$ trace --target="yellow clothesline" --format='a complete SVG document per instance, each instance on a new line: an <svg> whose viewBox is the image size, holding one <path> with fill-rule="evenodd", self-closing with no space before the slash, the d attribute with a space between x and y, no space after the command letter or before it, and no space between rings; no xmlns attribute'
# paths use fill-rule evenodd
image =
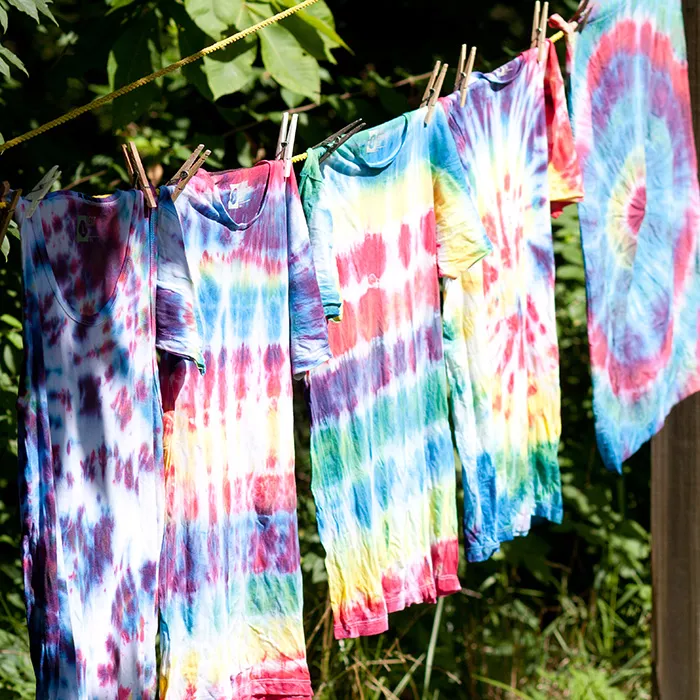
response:
<svg viewBox="0 0 700 700"><path fill-rule="evenodd" d="M134 90L176 70L206 56L292 15L316 3L319 0L304 0L304 1L231 36L225 38L193 54L122 87L89 103L74 109L55 119L0 145L0 154L9 149L33 138L55 127L65 123L87 112L92 111Z"/></svg>

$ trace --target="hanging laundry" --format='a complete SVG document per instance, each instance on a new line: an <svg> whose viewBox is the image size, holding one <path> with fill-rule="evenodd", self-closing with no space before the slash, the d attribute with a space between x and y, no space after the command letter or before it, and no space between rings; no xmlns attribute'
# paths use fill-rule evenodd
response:
<svg viewBox="0 0 700 700"><path fill-rule="evenodd" d="M550 43L545 61L537 62L538 49L529 50L492 73L472 73L464 108L458 91L440 100L456 141L469 189L495 252L444 286L444 337L456 441L463 470L466 554L470 562L489 558L502 542L528 533L534 517L560 522L562 517L561 482L557 456L561 429L558 350L554 296L554 261L550 205L560 213L563 205L582 198L581 176L573 146L562 78L554 48Z"/></svg>
<svg viewBox="0 0 700 700"><path fill-rule="evenodd" d="M700 303L700 272L698 254L700 203L681 0L624 0L602 2L591 0L591 16L583 32L575 37L571 69L571 97L576 145L582 165L587 198L580 208L588 303L588 327L594 394L594 408L598 446L607 468L620 472L624 461L661 428L673 405L700 389L698 310Z"/></svg>
<svg viewBox="0 0 700 700"><path fill-rule="evenodd" d="M250 169L213 173L200 170L190 181L159 229L158 318L179 319L183 331L178 339L159 333L159 347L170 352L200 356L207 370L203 376L196 365L165 353L161 361L161 382L165 414L166 527L160 600L162 623L161 697L167 700L201 697L236 699L313 695L306 660L302 612L302 586L296 512L292 391L292 374L301 375L330 357L327 328L313 266L307 228L294 176L285 179L283 161L263 162ZM195 292L194 299L187 295L191 278Z"/></svg>
<svg viewBox="0 0 700 700"><path fill-rule="evenodd" d="M442 346L438 273L455 277L490 251L490 246L476 215L471 217L461 166L443 112L438 109L427 128L425 108L355 135L320 165L318 151L310 151L302 175L302 191L326 315L339 320L329 325L332 361L307 375L312 419L311 432L312 485L322 545L325 549L336 638L378 634L388 629L388 613L461 590L457 576L458 554L455 463L448 419L446 378Z"/></svg>
<svg viewBox="0 0 700 700"><path fill-rule="evenodd" d="M157 390L154 309L156 272L154 242L141 191L120 191L105 199L93 199L70 191L48 194L29 219L26 200L21 201L17 214L21 235L24 294L24 366L18 402L23 567L31 653L37 681L37 698L68 700L108 697L156 698L156 589L163 531L161 409Z"/></svg>

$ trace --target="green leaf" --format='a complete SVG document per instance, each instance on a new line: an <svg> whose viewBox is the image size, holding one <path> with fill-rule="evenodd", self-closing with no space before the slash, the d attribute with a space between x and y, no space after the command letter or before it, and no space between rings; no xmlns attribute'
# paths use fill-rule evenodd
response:
<svg viewBox="0 0 700 700"><path fill-rule="evenodd" d="M0 75L2 75L7 78L11 77L10 76L10 70L9 65L5 62L1 56L0 57Z"/></svg>
<svg viewBox="0 0 700 700"><path fill-rule="evenodd" d="M6 32L8 27L8 14L6 10L0 5L0 26L2 26L3 32Z"/></svg>
<svg viewBox="0 0 700 700"><path fill-rule="evenodd" d="M352 53L348 46L335 31L332 14L325 3L318 2L307 10L299 12L282 21L280 25L290 31L305 50L318 60L327 60L335 65L336 60L331 51L335 48L342 46ZM296 4L287 0L273 0L272 6L276 13Z"/></svg>
<svg viewBox="0 0 700 700"><path fill-rule="evenodd" d="M207 34L213 37L220 38L232 27L237 26L236 21L242 9L243 4L242 0L185 0L185 9L195 24Z"/></svg>
<svg viewBox="0 0 700 700"><path fill-rule="evenodd" d="M292 17L296 17L307 23L330 41L333 46L339 46L347 50L352 53L351 49L335 30L334 22L332 14L329 8L323 0L321 0L305 10L299 11ZM279 5L282 9L294 6L296 3L285 0L274 0L275 4Z"/></svg>
<svg viewBox="0 0 700 700"><path fill-rule="evenodd" d="M58 23L48 7L48 3L52 0L33 0L39 12L45 16L58 26Z"/></svg>
<svg viewBox="0 0 700 700"><path fill-rule="evenodd" d="M6 262L7 262L10 250L10 244L9 240L6 235L3 239L2 244L0 244L0 251L4 256Z"/></svg>
<svg viewBox="0 0 700 700"><path fill-rule="evenodd" d="M0 55L6 62L20 70L27 75L29 75L23 63L17 56L4 46L0 45ZM9 69L7 75L9 78ZM2 72L0 68L0 72Z"/></svg>
<svg viewBox="0 0 700 700"><path fill-rule="evenodd" d="M154 47L159 47L159 30L158 21L154 13L149 13L130 26L116 41L109 57L110 81L116 89L152 72L158 67L153 64ZM116 99L113 106L113 124L117 127L122 126L132 121L148 110L152 103L159 99L160 91L157 85L151 82Z"/></svg>
<svg viewBox="0 0 700 700"><path fill-rule="evenodd" d="M111 7L112 11L125 7L133 3L135 0L107 0L107 4Z"/></svg>
<svg viewBox="0 0 700 700"><path fill-rule="evenodd" d="M280 24L291 33L303 49L309 53L315 60L328 60L333 63L336 63L335 59L329 49L326 39L315 29L303 20L295 15L292 15ZM284 6L276 3L276 7L284 8Z"/></svg>
<svg viewBox="0 0 700 700"><path fill-rule="evenodd" d="M257 39L250 39L237 42L228 47L183 68L183 75L208 99L213 101L226 94L230 94L239 90L254 77L251 68L257 54ZM208 37L184 12L175 16L180 29L179 34L180 51L182 55L190 55L206 45Z"/></svg>
<svg viewBox="0 0 700 700"><path fill-rule="evenodd" d="M286 89L287 88L281 88L280 93L281 97L289 109L294 108L300 105L304 100L304 96Z"/></svg>
<svg viewBox="0 0 700 700"><path fill-rule="evenodd" d="M225 49L203 59L203 68L213 100L217 99L224 95L236 92L245 86L251 78L251 67L257 55L257 42L253 41L249 42L240 41Z"/></svg>
<svg viewBox="0 0 700 700"><path fill-rule="evenodd" d="M2 314L0 317L0 321L1 321L14 328L20 330L22 329L22 325L20 321L16 318L8 314Z"/></svg>
<svg viewBox="0 0 700 700"><path fill-rule="evenodd" d="M277 23L259 31L260 36L263 62L266 69L277 83L291 91L304 95L315 101L320 100L320 76L318 64L314 58L304 51L292 34Z"/></svg>
<svg viewBox="0 0 700 700"><path fill-rule="evenodd" d="M3 360L8 370L11 374L16 374L16 369L14 355L12 349L9 345L5 345L3 349Z"/></svg>
<svg viewBox="0 0 700 700"><path fill-rule="evenodd" d="M7 0L10 6L14 7L19 10L30 16L37 22L39 22L39 18L37 9L36 4L33 0Z"/></svg>

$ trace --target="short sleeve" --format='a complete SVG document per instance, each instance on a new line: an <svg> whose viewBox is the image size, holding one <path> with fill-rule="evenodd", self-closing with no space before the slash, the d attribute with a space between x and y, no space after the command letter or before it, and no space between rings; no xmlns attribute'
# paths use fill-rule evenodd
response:
<svg viewBox="0 0 700 700"><path fill-rule="evenodd" d="M567 205L583 200L583 179L575 146L567 106L564 85L558 58L554 45L550 41L545 77L545 100L549 157L548 172L552 215L557 218Z"/></svg>
<svg viewBox="0 0 700 700"><path fill-rule="evenodd" d="M492 247L472 199L469 194L465 173L459 158L455 139L451 132L444 110L437 107L433 114L433 119L430 125L430 153L436 228L437 254L439 272L442 277L455 278L489 253Z"/></svg>
<svg viewBox="0 0 700 700"><path fill-rule="evenodd" d="M323 197L324 182L320 170L317 151L309 149L306 162L301 174L301 183L300 188L304 214L307 222L316 274L325 316L329 319L338 320L342 317L342 301L337 264L333 243L333 217L329 207L324 204Z"/></svg>
<svg viewBox="0 0 700 700"><path fill-rule="evenodd" d="M156 214L157 269L156 310L156 346L162 350L194 361L201 372L205 371L201 339L196 318L195 289L187 259L183 227L171 197L170 188L161 186L158 206Z"/></svg>
<svg viewBox="0 0 700 700"><path fill-rule="evenodd" d="M327 324L316 274L308 230L293 171L286 181L286 199L288 242L289 288L290 336L290 350L292 371L295 378L299 378L310 370L331 358Z"/></svg>

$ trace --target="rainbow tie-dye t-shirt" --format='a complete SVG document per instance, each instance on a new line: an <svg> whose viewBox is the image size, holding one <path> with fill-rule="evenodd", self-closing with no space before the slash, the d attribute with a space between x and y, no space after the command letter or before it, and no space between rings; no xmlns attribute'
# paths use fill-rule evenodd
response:
<svg viewBox="0 0 700 700"><path fill-rule="evenodd" d="M311 434L312 486L322 544L325 549L336 638L383 633L388 627L388 613L459 590L455 463L448 418L447 391L440 316L439 274L456 277L491 249L478 217L472 214L459 159L443 113L438 107L429 126L424 126L425 108L354 136L320 165L317 151L310 151L302 176L302 192L326 314L339 320L329 325L332 361L307 375L312 419Z"/></svg>
<svg viewBox="0 0 700 700"><path fill-rule="evenodd" d="M27 217L28 203L22 199L17 214L21 232L24 304L24 360L18 400L19 426L19 472L24 584L31 654L36 677L36 697L42 700L92 700L96 698L128 698L152 700L156 697L157 582L163 532L162 415L157 384L155 303L156 279L153 225L158 212L147 217L141 192L124 190L97 200L71 191L48 193L31 217Z"/></svg>
<svg viewBox="0 0 700 700"><path fill-rule="evenodd" d="M661 428L673 405L700 389L700 268L698 245L700 203L681 0L591 0L591 16L583 32L575 37L571 75L571 97L576 145L583 170L587 198L580 208L588 303L588 329L594 393L594 408L598 446L607 468L620 472L624 461Z"/></svg>
<svg viewBox="0 0 700 700"><path fill-rule="evenodd" d="M547 59L538 64L536 48L526 52L492 73L472 73L464 107L460 107L458 91L440 100L454 135L470 192L493 247L493 253L454 280L444 280L444 338L456 439L462 467L465 498L465 538L468 561L488 559L502 542L528 533L533 518L545 518L558 523L562 517L561 483L557 456L561 429L558 351L554 296L554 260L550 205L560 213L562 204L582 198L581 177L573 147L562 78L554 48L550 45Z"/></svg>
<svg viewBox="0 0 700 700"><path fill-rule="evenodd" d="M306 224L294 176L285 180L282 161L263 162L250 169L211 173L200 170L179 197L168 222L162 215L159 230L158 318L168 320L166 329L159 328L159 346L166 351L161 361L161 382L165 415L166 528L160 589L162 658L161 697L167 700L206 697L235 700L312 695L305 653L294 461L292 375L302 375L330 357L327 329L314 269ZM207 369L203 375L196 364L173 356L170 352L199 358Z"/></svg>

